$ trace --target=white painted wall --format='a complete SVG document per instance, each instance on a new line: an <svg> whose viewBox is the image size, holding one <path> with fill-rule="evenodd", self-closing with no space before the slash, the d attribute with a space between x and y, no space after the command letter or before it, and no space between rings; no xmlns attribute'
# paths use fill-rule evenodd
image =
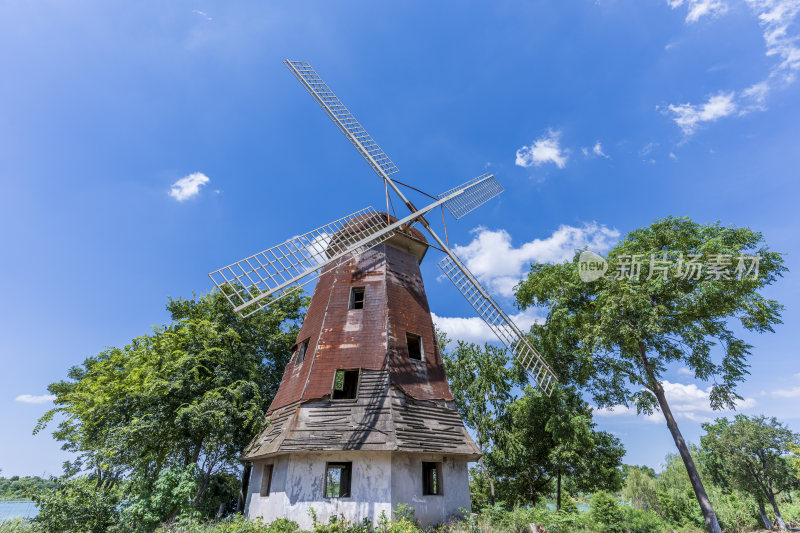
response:
<svg viewBox="0 0 800 533"><path fill-rule="evenodd" d="M269 522L278 518L288 518L295 521L305 530L313 526L309 509L315 509L319 522L327 522L331 516L343 515L350 521L359 522L366 518L376 525L382 512L391 517L398 504L404 503L414 508L415 517L421 526L428 526L443 522L460 513L460 509L470 510L469 484L466 461L447 457L442 466L443 495L422 496L422 461L442 461L442 454L414 454L362 451L341 451L291 454L254 462L252 470L245 513L248 518ZM351 498L324 498L324 480L326 461L352 461ZM273 474L270 495L262 498L260 492L263 464L273 463Z"/></svg>
<svg viewBox="0 0 800 533"><path fill-rule="evenodd" d="M295 521L304 529L310 529L313 524L309 511L313 506L319 522L327 522L331 516L344 515L349 521L360 522L365 518L376 524L382 512L391 517L391 452L362 452L333 452L301 453L282 456L263 462L254 462L251 476L246 516L251 519L261 518L266 523L278 518L288 518ZM324 498L324 481L326 462L352 461L351 498ZM260 497L261 478L264 464L273 463L273 475L270 496Z"/></svg>
<svg viewBox="0 0 800 533"><path fill-rule="evenodd" d="M429 526L444 522L455 516L461 516L461 509L471 511L467 462L438 454L409 454L395 453L392 458L392 508L396 509L399 504L406 504L414 509L414 515L420 526ZM442 462L442 495L423 495L422 461Z"/></svg>

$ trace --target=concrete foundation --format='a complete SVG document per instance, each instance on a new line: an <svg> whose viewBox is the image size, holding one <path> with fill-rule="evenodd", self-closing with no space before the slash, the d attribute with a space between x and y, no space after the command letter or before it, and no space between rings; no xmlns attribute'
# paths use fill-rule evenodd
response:
<svg viewBox="0 0 800 533"><path fill-rule="evenodd" d="M366 519L376 526L383 512L389 519L399 504L406 504L421 526L430 526L444 522L470 508L469 484L466 458L438 454L354 451L298 453L277 456L253 463L245 514L249 518L269 522L279 518L287 518L296 522L304 529L310 529L313 523L310 511L313 507L319 522L327 522L331 516L343 516L349 521L360 522ZM327 462L352 461L351 497L325 498L325 472ZM422 461L441 462L441 495L423 495ZM269 496L261 496L262 476L266 464L272 464L272 476Z"/></svg>

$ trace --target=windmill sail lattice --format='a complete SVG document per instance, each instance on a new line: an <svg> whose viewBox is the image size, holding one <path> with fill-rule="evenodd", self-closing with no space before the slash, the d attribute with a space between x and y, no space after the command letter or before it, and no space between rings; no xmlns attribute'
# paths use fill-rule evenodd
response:
<svg viewBox="0 0 800 533"><path fill-rule="evenodd" d="M356 148L373 168L382 177L398 173L398 168L378 145L333 92L308 63L299 61L287 61L285 63L314 98L351 141Z"/></svg>
<svg viewBox="0 0 800 533"><path fill-rule="evenodd" d="M335 266L391 237L386 218L379 215L371 206L309 232L219 269L209 274L213 282L225 295L236 311L247 316L267 306L272 302L297 290L317 278L323 269Z"/></svg>
<svg viewBox="0 0 800 533"><path fill-rule="evenodd" d="M525 368L544 393L550 396L555 380L555 375L541 356L531 345L515 324L488 294L478 280L471 279L465 266L452 255L445 256L438 265L469 302L474 309L511 353L522 367Z"/></svg>
<svg viewBox="0 0 800 533"><path fill-rule="evenodd" d="M486 173L460 187L469 187L468 191L459 197L448 200L444 205L455 219L459 219L504 191L503 188L497 181L492 174ZM439 199L445 198L458 188L455 188L438 195Z"/></svg>

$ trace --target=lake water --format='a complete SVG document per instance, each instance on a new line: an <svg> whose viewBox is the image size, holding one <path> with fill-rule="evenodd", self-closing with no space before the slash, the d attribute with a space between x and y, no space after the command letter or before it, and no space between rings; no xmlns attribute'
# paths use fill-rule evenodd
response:
<svg viewBox="0 0 800 533"><path fill-rule="evenodd" d="M0 501L0 521L18 517L29 518L35 517L38 513L38 509L33 501Z"/></svg>

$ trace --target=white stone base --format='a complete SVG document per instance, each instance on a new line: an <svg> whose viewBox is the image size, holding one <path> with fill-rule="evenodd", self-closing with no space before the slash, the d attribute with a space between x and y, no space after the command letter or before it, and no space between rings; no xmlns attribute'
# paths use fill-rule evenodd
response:
<svg viewBox="0 0 800 533"><path fill-rule="evenodd" d="M245 515L249 518L269 522L278 518L288 518L298 523L302 529L311 529L313 522L309 511L313 508L319 522L327 522L331 516L343 515L350 522L360 522L366 518L376 526L383 512L389 519L399 504L405 504L414 511L415 518L421 526L429 526L444 522L470 508L469 484L466 460L435 454L418 454L363 451L341 451L337 452L306 452L280 456L253 462ZM326 462L352 460L351 496L347 498L324 498L324 481ZM422 495L422 461L443 462L441 483L443 490L441 495ZM269 496L260 496L262 472L265 464L273 464L271 488Z"/></svg>

